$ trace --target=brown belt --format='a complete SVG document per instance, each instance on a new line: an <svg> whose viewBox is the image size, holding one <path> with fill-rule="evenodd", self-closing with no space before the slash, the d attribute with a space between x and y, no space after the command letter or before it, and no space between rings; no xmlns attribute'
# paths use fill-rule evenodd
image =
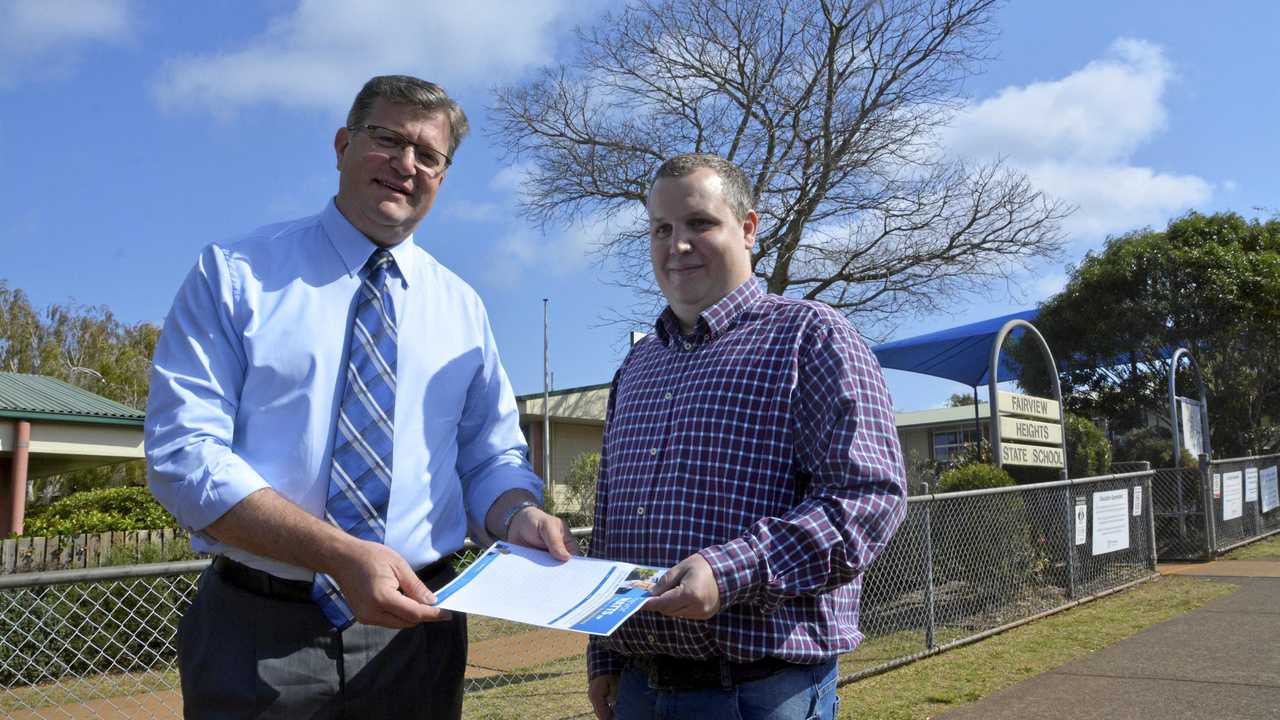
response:
<svg viewBox="0 0 1280 720"><path fill-rule="evenodd" d="M226 556L219 555L214 558L211 566L225 582L247 592L273 599L294 602L313 602L311 596L312 582L281 578L233 560ZM455 577L451 562L451 556L447 556L417 571L417 576L434 592Z"/></svg>

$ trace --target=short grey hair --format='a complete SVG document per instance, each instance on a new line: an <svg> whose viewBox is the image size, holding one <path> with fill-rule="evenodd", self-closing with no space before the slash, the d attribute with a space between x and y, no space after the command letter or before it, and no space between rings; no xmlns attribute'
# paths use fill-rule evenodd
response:
<svg viewBox="0 0 1280 720"><path fill-rule="evenodd" d="M365 84L355 98L347 117L347 127L351 129L363 125L368 118L377 99L381 98L392 103L408 105L429 113L439 111L445 112L448 121L450 136L448 153L451 157L469 131L469 123L461 107L437 84L407 75L374 76Z"/></svg>
<svg viewBox="0 0 1280 720"><path fill-rule="evenodd" d="M700 169L710 169L721 178L723 196L738 221L746 220L748 212L754 209L754 198L750 183L745 173L738 165L715 154L703 153L687 153L674 156L668 159L658 168L650 185L650 193L657 181L663 178L678 178L686 176Z"/></svg>

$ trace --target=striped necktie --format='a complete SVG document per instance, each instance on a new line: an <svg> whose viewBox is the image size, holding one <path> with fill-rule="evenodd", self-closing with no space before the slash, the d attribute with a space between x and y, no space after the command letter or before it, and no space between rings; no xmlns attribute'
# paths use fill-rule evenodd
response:
<svg viewBox="0 0 1280 720"><path fill-rule="evenodd" d="M387 288L388 270L395 260L387 249L379 247L368 260L358 296L350 339L344 391L337 418L326 505L326 519L352 535L365 540L383 542L392 474L397 349L395 314ZM332 578L326 574L316 573L311 595L336 629L343 630L355 621L352 611Z"/></svg>

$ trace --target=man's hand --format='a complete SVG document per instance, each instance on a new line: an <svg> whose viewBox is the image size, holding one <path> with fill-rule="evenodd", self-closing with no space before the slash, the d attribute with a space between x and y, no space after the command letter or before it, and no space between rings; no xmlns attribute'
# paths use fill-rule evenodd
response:
<svg viewBox="0 0 1280 720"><path fill-rule="evenodd" d="M600 720L611 720L614 716L614 707L618 689L619 675L600 675L590 681L588 691L589 698L596 716Z"/></svg>
<svg viewBox="0 0 1280 720"><path fill-rule="evenodd" d="M448 620L452 615L447 611L432 607L435 597L416 575L406 561L394 550L382 544L356 539L347 552L342 553L330 572L359 622L397 629L412 627L420 623Z"/></svg>
<svg viewBox="0 0 1280 720"><path fill-rule="evenodd" d="M531 506L520 510L512 519L507 532L507 541L516 544L546 550L556 559L566 561L572 556L581 555L581 551L563 520L536 507Z"/></svg>
<svg viewBox="0 0 1280 720"><path fill-rule="evenodd" d="M695 553L668 570L650 593L657 596L647 601L643 609L660 613L673 617L695 620L707 620L720 611L720 599L717 583L709 563L700 554Z"/></svg>

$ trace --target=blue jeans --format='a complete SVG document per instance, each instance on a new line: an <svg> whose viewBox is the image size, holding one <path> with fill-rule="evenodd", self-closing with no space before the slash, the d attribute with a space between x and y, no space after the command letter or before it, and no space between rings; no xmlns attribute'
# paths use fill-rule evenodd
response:
<svg viewBox="0 0 1280 720"><path fill-rule="evenodd" d="M745 683L727 690L718 688L676 691L651 689L644 673L629 667L621 674L615 710L615 720L835 720L838 708L837 683L837 662L834 658L819 664L786 669L761 680Z"/></svg>

